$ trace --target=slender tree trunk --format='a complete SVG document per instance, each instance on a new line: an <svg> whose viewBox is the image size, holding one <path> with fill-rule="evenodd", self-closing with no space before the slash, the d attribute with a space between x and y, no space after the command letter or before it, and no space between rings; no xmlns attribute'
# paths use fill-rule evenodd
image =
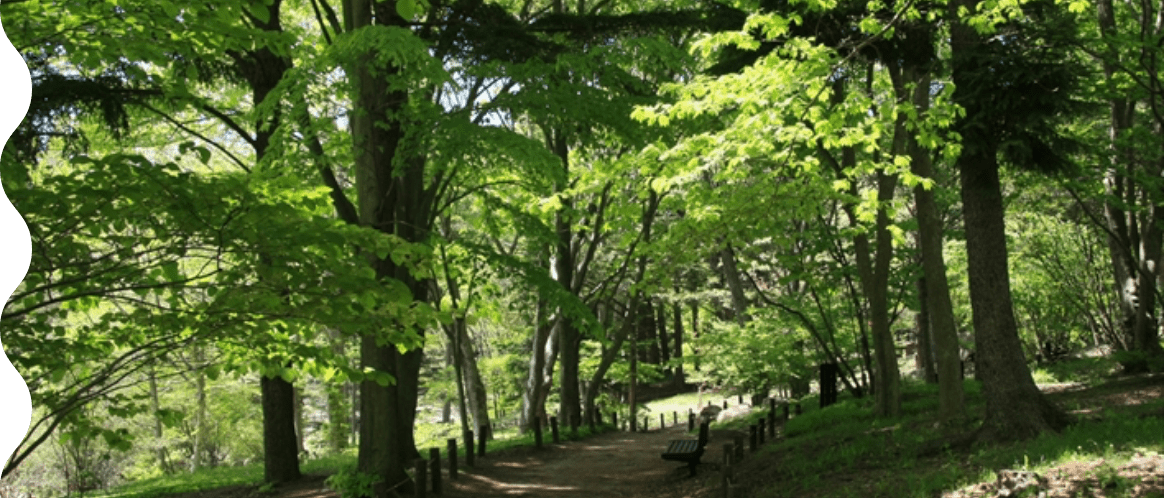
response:
<svg viewBox="0 0 1164 498"><path fill-rule="evenodd" d="M925 302L928 313L928 329L936 359L940 401L939 416L943 423L948 423L965 415L961 357L961 347L958 341L943 252L943 230L934 193L920 185L913 187L918 220L918 236L922 259ZM929 153L920 146L915 135L910 134L908 142L912 173L920 177L935 178ZM917 82L912 98L914 106L918 113L924 115L929 109L929 98L930 78L928 73L917 74L912 68L905 68L905 78Z"/></svg>
<svg viewBox="0 0 1164 498"><path fill-rule="evenodd" d="M665 302L658 302L655 307L657 313L655 322L656 326L656 334L658 338L658 346L660 364L665 365L669 362L671 351L669 347L670 341L668 335L666 321L667 323L666 308ZM670 371L670 366L663 369L668 372Z"/></svg>
<svg viewBox="0 0 1164 498"><path fill-rule="evenodd" d="M637 338L639 346L639 352L638 359L640 363L645 363L654 365L658 365L659 352L657 346L655 316L654 310L651 302L648 300L641 304L637 320L639 324Z"/></svg>
<svg viewBox="0 0 1164 498"><path fill-rule="evenodd" d="M920 374L923 381L928 384L937 384L937 376L931 342L929 307L927 300L926 278L920 277L916 283L918 293L919 307L915 320L916 342L915 368Z"/></svg>
<svg viewBox="0 0 1164 498"><path fill-rule="evenodd" d="M636 323L635 317L639 314L644 297L640 291L636 290L632 295L627 306L627 313L613 339L611 346L604 351L599 365L587 386L585 397L586 419L593 420L596 408L594 402L598 395L598 391L609 368L618 357L623 343L627 336L634 332ZM642 217L642 240L644 244L649 244L651 240L651 231L660 201L659 195L651 189ZM630 401L631 405L631 418L633 423L635 408L635 385L637 381L637 364L633 354L634 344L632 339L632 367ZM647 256L641 254L638 259L636 273L632 280L636 285L644 279L648 261Z"/></svg>
<svg viewBox="0 0 1164 498"><path fill-rule="evenodd" d="M538 299L536 319L532 349L530 355L529 368L522 400L522 408L520 420L520 428L522 433L532 430L532 421L544 414L544 399L541 395L546 361L546 348L553 326L549 321L547 315L547 306L544 299Z"/></svg>
<svg viewBox="0 0 1164 498"><path fill-rule="evenodd" d="M191 456L189 463L189 470L192 474L200 469L205 444L207 406L206 397L206 378L202 369L203 357L203 351L201 347L195 347L194 352L197 368L194 372L195 376L195 388L196 406Z"/></svg>
<svg viewBox="0 0 1164 498"><path fill-rule="evenodd" d="M302 394L302 389L297 386L293 386L293 416L297 453L300 454L306 451L304 443L305 435L305 431L303 413L304 400Z"/></svg>
<svg viewBox="0 0 1164 498"><path fill-rule="evenodd" d="M672 305L673 309L674 322L672 335L673 339L674 349L672 357L677 360L683 359L683 338L684 332L682 318L682 305L677 302ZM686 383L682 361L677 361L673 377L674 381L678 386Z"/></svg>
<svg viewBox="0 0 1164 498"><path fill-rule="evenodd" d="M747 313L747 308L748 304L740 276L735 253L730 244L724 246L724 248L720 253L720 257L725 279L728 285L732 300L733 313L736 323L742 328L750 319Z"/></svg>
<svg viewBox="0 0 1164 498"><path fill-rule="evenodd" d="M700 337L699 325L699 303L694 301L690 303L691 311L691 328L693 337L697 342ZM695 372L700 372L699 349L693 345L693 352L695 357L693 363L693 368Z"/></svg>
<svg viewBox="0 0 1164 498"><path fill-rule="evenodd" d="M1104 212L1107 225L1107 238L1115 281L1115 291L1118 296L1123 318L1121 322L1123 342L1115 345L1123 349L1135 348L1136 322L1140 307L1137 302L1137 267L1134 256L1137 246L1134 234L1136 220L1125 211L1122 206L1135 207L1135 186L1122 168L1130 168L1131 157L1119 142L1125 133L1131 126L1133 113L1128 111L1135 106L1125 97L1114 97L1109 100L1109 125L1108 132L1109 166L1105 172L1104 182L1106 198L1104 204ZM1116 35L1114 7L1112 0L1098 0L1096 4L1098 23L1102 36L1109 37ZM1118 61L1119 52L1107 46L1106 55L1101 62L1106 79L1111 80L1118 70L1112 61Z"/></svg>
<svg viewBox="0 0 1164 498"><path fill-rule="evenodd" d="M347 447L348 434L350 430L349 423L349 405L344 384L327 386L327 406L328 422L327 441L329 454L337 454Z"/></svg>
<svg viewBox="0 0 1164 498"><path fill-rule="evenodd" d="M467 331L467 327L463 319L458 319L455 324L459 338L459 343L461 350L462 372L465 378L466 392L470 411L472 412L475 424L479 431L485 428L485 438L492 440L491 425L488 409L488 396L486 387L477 365L477 355Z"/></svg>
<svg viewBox="0 0 1164 498"><path fill-rule="evenodd" d="M155 415L154 420L154 433L155 441L158 445L156 451L156 457L163 472L168 474L173 471L167 457L168 452L166 446L162 444L164 433L163 422L159 415L160 405L155 366L151 364L149 368L149 384L151 408Z"/></svg>
<svg viewBox="0 0 1164 498"><path fill-rule="evenodd" d="M325 386L327 395L326 399L327 405L328 428L326 437L328 452L332 454L337 454L347 447L349 433L351 429L350 411L351 407L348 398L348 381L338 383L330 383ZM328 329L328 336L332 352L338 357L343 357L345 349L343 337L338 330Z"/></svg>

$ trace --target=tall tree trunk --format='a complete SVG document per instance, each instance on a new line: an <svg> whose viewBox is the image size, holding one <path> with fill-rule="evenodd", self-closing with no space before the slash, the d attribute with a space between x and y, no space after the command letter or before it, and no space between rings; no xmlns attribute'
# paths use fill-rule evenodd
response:
<svg viewBox="0 0 1164 498"><path fill-rule="evenodd" d="M683 356L683 336L684 332L682 318L682 305L678 301L672 304L673 310L674 324L672 333L674 349L671 357L677 360L682 360ZM682 361L677 361L675 367L673 379L675 384L681 385L686 383Z"/></svg>
<svg viewBox="0 0 1164 498"><path fill-rule="evenodd" d="M639 362L638 357L638 341L636 336L632 335L629 347L630 367L628 389L628 410L629 428L630 432L637 432L638 394L638 366ZM636 316L628 314L627 319L637 324L639 321Z"/></svg>
<svg viewBox="0 0 1164 498"><path fill-rule="evenodd" d="M669 347L670 341L668 335L666 322L667 322L666 304L660 301L655 307L657 313L655 322L656 324L656 334L658 338L658 346L660 364L666 365L669 361L671 351ZM670 368L668 367L664 369L669 372Z"/></svg>
<svg viewBox="0 0 1164 498"><path fill-rule="evenodd" d="M915 342L916 340L915 369L920 373L922 381L928 384L937 384L937 377L931 339L929 308L925 276L918 278L916 283L919 303L919 309L915 318Z"/></svg>
<svg viewBox="0 0 1164 498"><path fill-rule="evenodd" d="M486 387L477 365L477 355L467 331L467 325L463 319L457 319L455 325L460 338L458 340L461 350L462 371L465 378L466 392L469 408L473 415L475 426L479 431L484 430L484 436L488 439L493 439L490 418L488 411L488 396Z"/></svg>
<svg viewBox="0 0 1164 498"><path fill-rule="evenodd" d="M327 404L328 430L326 435L328 452L332 454L337 454L347 447L348 434L350 430L349 421L349 405L346 391L345 384L331 385L327 386Z"/></svg>
<svg viewBox="0 0 1164 498"><path fill-rule="evenodd" d="M670 375L671 369L669 365L670 355L671 351L669 345L670 341L668 336L667 325L667 309L666 304L661 301L655 305L656 317L655 321L656 327L656 335L658 339L657 348L658 348L660 365L664 366L663 371Z"/></svg>
<svg viewBox="0 0 1164 498"><path fill-rule="evenodd" d="M203 370L204 356L204 350L199 345L192 350L194 364L196 409L195 414L191 456L188 468L191 473L196 472L200 469L205 446L206 432L205 428L207 424L206 377Z"/></svg>
<svg viewBox="0 0 1164 498"><path fill-rule="evenodd" d="M330 383L325 386L327 407L328 427L326 437L328 452L332 454L337 454L347 447L349 431L351 430L350 412L351 406L348 399L348 381L337 383ZM343 357L345 349L344 339L338 330L328 329L328 337L332 351L337 357Z"/></svg>
<svg viewBox="0 0 1164 498"><path fill-rule="evenodd" d="M871 256L868 238L862 234L857 237L855 249L865 295L868 302L876 373L874 380L875 411L882 416L895 416L900 413L901 403L900 378L897 364L896 349L889 322L888 281L892 256L892 236L888 231L889 218L884 209L879 209L875 226L876 254ZM891 200L896 183L896 177L878 170L878 200L885 205Z"/></svg>
<svg viewBox="0 0 1164 498"><path fill-rule="evenodd" d="M547 354L546 353L547 345L553 326L548 317L547 305L543 297L538 299L533 341L530 357L528 373L522 399L522 407L519 424L521 432L524 433L532 429L532 421L544 415L544 406L545 398L541 396Z"/></svg>
<svg viewBox="0 0 1164 498"><path fill-rule="evenodd" d="M747 302L739 272L736 255L730 244L728 244L721 250L720 255L724 277L728 285L732 301L732 306L734 318L737 324L742 327L751 319L747 314Z"/></svg>
<svg viewBox="0 0 1164 498"><path fill-rule="evenodd" d="M358 197L357 205L361 224L395 236L408 243L418 243L426 239L432 228L433 190L426 185L424 154L400 150L406 136L406 124L399 118L410 99L405 90L385 90L397 87L389 82L401 69L393 64L380 62L377 48L366 47L356 61L345 69L354 85L355 91L351 121ZM367 377L360 384L360 439L357 470L381 478L373 490L374 498L385 498L392 492L411 493L413 486L407 470L419 455L415 445L414 428L423 350L416 346L423 343L424 330L389 321L378 326L390 329L365 331L360 344L361 367L391 374L395 381L384 386ZM396 11L395 1L344 0L345 27L348 33L375 25L404 27L405 22ZM401 282L411 295L403 298L413 302L428 300L428 283L414 278L409 269L388 258L367 254L367 258L381 282ZM380 337L389 333L411 337L412 348L402 353L397 344L387 343Z"/></svg>
<svg viewBox="0 0 1164 498"><path fill-rule="evenodd" d="M158 460L159 466L166 475L173 472L167 457L168 451L166 445L162 444L164 434L163 422L160 416L160 405L155 366L152 363L149 368L148 375L150 395L151 409L155 415L154 420L154 433L155 441L158 445L155 453Z"/></svg>
<svg viewBox="0 0 1164 498"><path fill-rule="evenodd" d="M640 311L641 303L644 298L641 291L635 289L627 306L627 313L614 336L610 347L605 350L598 366L587 385L584 402L587 420L594 420L596 409L595 402L600 387L609 368L619 356L623 342L635 329L636 320L634 318ZM651 231L660 201L660 196L651 189L642 217L641 239L645 245L651 242ZM637 381L637 364L633 354L635 344L632 340L632 366L630 400L632 424L635 417L635 385ZM635 287L643 281L648 261L647 255L640 255L638 259L636 273L632 281ZM637 242L632 248L637 247Z"/></svg>
<svg viewBox="0 0 1164 498"><path fill-rule="evenodd" d="M298 461L299 447L294 414L295 410L295 390L292 384L280 377L269 377L265 376L260 379L261 401L264 413L285 413L293 415L286 417L266 417L263 424L264 458L264 480L268 483L282 483L297 480L300 476Z"/></svg>
<svg viewBox="0 0 1164 498"><path fill-rule="evenodd" d="M639 359L642 362L653 365L659 365L660 353L656 334L658 326L656 322L656 315L653 304L649 299L642 303L639 313L639 321L640 325L639 329L638 342L641 347Z"/></svg>
<svg viewBox="0 0 1164 498"><path fill-rule="evenodd" d="M559 378L560 412L560 423L574 430L581 424L581 410L580 379L579 375L581 334L573 318L568 315L563 308L559 308L559 342L561 370ZM555 256L555 266L557 279L564 289L576 295L575 278L575 270L574 235L571 226L573 200L565 196L561 196L562 207L555 213L555 228L557 236ZM568 178L570 169L567 137L563 130L548 130L547 142L551 149L562 162L563 178ZM566 182L560 182L555 186L556 192L565 192Z"/></svg>
<svg viewBox="0 0 1164 498"><path fill-rule="evenodd" d="M293 416L297 455L306 452L304 441L305 437L304 415L303 410L304 401L301 388L297 386L293 386Z"/></svg>
<svg viewBox="0 0 1164 498"><path fill-rule="evenodd" d="M1132 124L1133 106L1128 98L1120 96L1109 98L1109 125L1108 132L1109 166L1105 172L1104 182L1106 198L1104 204L1107 238L1115 281L1115 291L1120 298L1119 302L1123 317L1121 323L1123 343L1115 345L1123 349L1135 348L1136 322L1140 307L1137 302L1137 285L1139 280L1134 256L1137 246L1134 234L1136 221L1122 208L1125 204L1130 207L1136 207L1135 185L1122 168L1130 168L1132 159L1119 142ZM1097 22L1104 38L1117 35L1113 1L1109 0L1097 0ZM1109 46L1101 62L1106 79L1110 81L1118 70L1113 61L1120 59L1118 51Z"/></svg>
<svg viewBox="0 0 1164 498"><path fill-rule="evenodd" d="M262 47L256 50L227 53L235 62L241 74L251 87L252 107L259 107L270 93L275 89L291 66L291 59L275 54L270 48ZM283 396L283 391L294 388L280 377L261 379L260 386L263 412L264 444L283 445L282 441L272 443L267 440L271 437L284 438L291 441L293 448L296 442L294 400ZM297 451L287 452L264 451L264 471L268 483L283 482L299 478L300 472ZM281 111L277 107L273 116L255 121L255 134L251 143L254 149L256 164L262 164L273 136L281 121ZM281 0L276 0L266 5L267 21L255 21L258 28L270 33L282 33L280 14ZM269 256L259 255L264 264L269 264Z"/></svg>
<svg viewBox="0 0 1164 498"><path fill-rule="evenodd" d="M1015 320L1009 282L1004 206L997 161L998 145L981 127L958 126L963 138L963 152L956 162L960 177L976 355L976 375L982 382L982 392L985 399L985 415L980 437L986 440L1005 440L1033 437L1046 430L1060 430L1070 421L1063 411L1048 401L1034 383L1022 351ZM963 8L975 13L979 0L955 0L950 3L951 18L958 19L951 27L952 77L957 88L969 89L967 79L990 71L989 58L975 57L986 41L956 13ZM965 109L978 108L965 96L957 89L953 99ZM968 111L962 122L974 123L977 117Z"/></svg>
<svg viewBox="0 0 1164 498"><path fill-rule="evenodd" d="M699 325L699 308L700 304L695 301L690 302L691 312L691 328L693 337L697 342L700 337ZM693 368L695 372L700 372L699 349L693 345L694 362L693 360Z"/></svg>
<svg viewBox="0 0 1164 498"><path fill-rule="evenodd" d="M870 385L875 399L875 412L881 416L895 416L900 412L901 402L900 381L896 355L896 349L889 323L888 286L892 249L892 237L888 229L890 215L886 211L893 197L898 177L877 170L878 208L873 232L875 237L872 248L868 235L862 232L854 237L854 249L861 289L867 301L875 367ZM832 162L838 176L845 177L847 171L856 166L855 149L846 146L842 151L842 163ZM895 121L894 152L899 152L898 142L904 139L904 114ZM845 79L838 79L834 84L833 102L844 101ZM843 208L852 226L860 226L853 203L846 203ZM854 199L858 198L855 183L851 183L849 193ZM867 84L872 85L873 69L869 66ZM875 156L874 162L879 162L880 158Z"/></svg>
<svg viewBox="0 0 1164 498"><path fill-rule="evenodd" d="M958 341L943 252L943 229L934 193L919 184L913 188L918 220L918 237L922 258L925 303L928 314L928 338L932 340L932 349L936 360L940 402L939 417L945 424L965 415L961 354L961 347ZM904 77L917 83L912 96L913 104L920 116L929 111L930 76L923 71L919 74L912 68L905 68ZM908 139L908 147L911 158L911 172L920 177L934 179L934 173L929 152L921 147L915 134L911 134Z"/></svg>

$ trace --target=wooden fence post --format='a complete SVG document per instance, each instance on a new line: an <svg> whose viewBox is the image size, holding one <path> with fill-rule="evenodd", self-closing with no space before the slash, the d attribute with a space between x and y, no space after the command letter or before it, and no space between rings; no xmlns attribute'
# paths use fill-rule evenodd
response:
<svg viewBox="0 0 1164 498"><path fill-rule="evenodd" d="M730 498L731 494L731 481L733 477L732 461L733 445L729 443L723 445L723 461L722 482L723 498Z"/></svg>
<svg viewBox="0 0 1164 498"><path fill-rule="evenodd" d="M742 461L744 455L744 451L743 436L738 435L734 437L735 453L735 461Z"/></svg>
<svg viewBox="0 0 1164 498"><path fill-rule="evenodd" d="M466 436L466 442L465 446L466 452L465 458L467 467L474 467L474 434L472 430L468 430Z"/></svg>
<svg viewBox="0 0 1164 498"><path fill-rule="evenodd" d="M426 498L427 494L426 493L427 478L426 473L428 462L424 459L417 459L414 461L415 471L414 480L415 492L414 496L417 498Z"/></svg>
<svg viewBox="0 0 1164 498"><path fill-rule="evenodd" d="M614 412L612 412L611 416L612 424L615 428L618 431L619 427L617 411Z"/></svg>
<svg viewBox="0 0 1164 498"><path fill-rule="evenodd" d="M665 415L662 413L659 414L660 418L660 429L665 428Z"/></svg>
<svg viewBox="0 0 1164 498"><path fill-rule="evenodd" d="M757 435L757 426L754 424L750 424L749 427L750 436L749 439L749 449L751 453L756 452L757 448L758 439Z"/></svg>
<svg viewBox="0 0 1164 498"><path fill-rule="evenodd" d="M550 423L552 435L552 441L555 445L560 442L559 433L558 420L556 416L554 417L550 417Z"/></svg>
<svg viewBox="0 0 1164 498"><path fill-rule="evenodd" d="M438 495L442 494L442 481L440 457L440 452L439 448L432 448L429 450L430 456L429 461L433 494Z"/></svg>
<svg viewBox="0 0 1164 498"><path fill-rule="evenodd" d="M457 458L457 447L455 438L451 438L447 440L449 464L449 470L450 478L454 480L458 479Z"/></svg>
<svg viewBox="0 0 1164 498"><path fill-rule="evenodd" d="M694 430L695 426L695 417L694 413L689 412L688 417L688 430L689 432Z"/></svg>

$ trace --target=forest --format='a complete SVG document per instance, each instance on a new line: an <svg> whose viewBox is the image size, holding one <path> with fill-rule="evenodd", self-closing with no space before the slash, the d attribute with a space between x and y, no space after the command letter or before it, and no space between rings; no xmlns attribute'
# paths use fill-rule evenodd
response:
<svg viewBox="0 0 1164 498"><path fill-rule="evenodd" d="M634 430L646 400L704 389L748 397L798 399L818 390L821 365L831 368L844 395L869 400L872 417L899 416L906 382L932 383L941 426L981 443L1025 440L1069 427L1072 417L1039 390L1031 369L1075 354L1103 355L1129 374L1164 371L1161 336L1164 276L1164 2L1149 0L458 0L5 0L0 5L4 31L29 69L33 92L27 114L2 151L0 182L30 231L29 271L0 314L3 349L29 387L33 410L30 428L2 469L9 496L73 496L128 482L221 467L259 465L269 485L295 481L308 460L352 455L352 474L375 478L374 497L410 492L408 469L422 449L474 430L493 440L528 433L534 421L554 416L567 432L594 427L616 413ZM984 408L969 408L963 376L979 384Z"/></svg>

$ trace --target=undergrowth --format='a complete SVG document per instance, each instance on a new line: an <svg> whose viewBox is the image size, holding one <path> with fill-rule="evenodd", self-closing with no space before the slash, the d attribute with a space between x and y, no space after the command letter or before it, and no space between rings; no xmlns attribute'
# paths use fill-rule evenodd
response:
<svg viewBox="0 0 1164 498"><path fill-rule="evenodd" d="M1002 445L978 445L954 448L941 442L957 440L951 436L970 432L980 425L984 404L979 383L968 379L964 384L968 418L960 433L945 432L937 425L937 386L904 382L902 415L891 418L874 417L871 398L855 399L843 392L837 403L821 410L817 396L799 399L804 413L787 421L780 441L762 447L758 455L745 457L741 465L767 477L762 485L749 491L756 497L838 497L853 496L930 497L975 483L995 480L995 471L1002 469L1045 470L1070 461L1102 459L1115 466L1136 454L1164 452L1160 434L1164 434L1164 399L1130 408L1096 410L1060 433L1047 433L1030 440ZM1074 383L1090 387L1092 397L1116 390L1127 381L1111 380L1111 359L1086 359L1043 367L1056 383ZM1082 396L1051 398L1067 409L1077 409L1095 401ZM767 415L763 411L723 424L728 428L744 429Z"/></svg>

